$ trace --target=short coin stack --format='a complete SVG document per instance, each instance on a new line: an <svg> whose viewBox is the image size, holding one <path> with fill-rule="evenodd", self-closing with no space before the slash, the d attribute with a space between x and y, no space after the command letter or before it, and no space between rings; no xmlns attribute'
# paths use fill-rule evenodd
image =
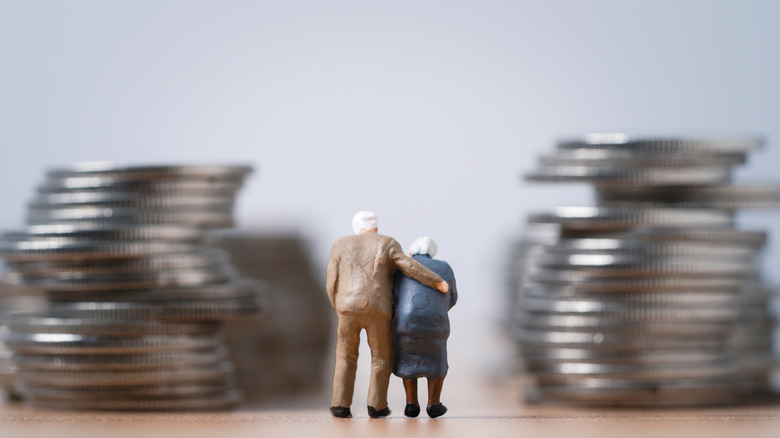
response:
<svg viewBox="0 0 780 438"><path fill-rule="evenodd" d="M332 321L333 313L305 240L297 235L264 234L241 231L222 235L217 246L232 253L237 270L243 277L263 279L273 293L264 296L264 302L271 311L259 318L249 318L228 322L225 326L226 337L237 369L237 376L246 401L262 403L269 401L277 403L285 398L298 397L305 392L320 391L325 377L326 360L331 351Z"/></svg>
<svg viewBox="0 0 780 438"><path fill-rule="evenodd" d="M519 296L511 330L522 349L523 362L535 383L528 398L577 404L621 406L696 406L739 402L754 393L768 391L768 376L774 364L770 338L775 323L767 308L773 292L760 282L756 259L766 239L765 232L740 230L733 225L737 208L780 208L780 186L740 186L731 182L731 168L745 161L747 153L763 145L758 139L670 139L634 138L617 134L601 134L559 143L554 154L540 158L538 168L525 176L530 181L587 182L595 186L600 205L596 207L561 207L550 213L530 215L529 223L545 232L527 236L518 249L514 274Z"/></svg>
<svg viewBox="0 0 780 438"><path fill-rule="evenodd" d="M0 253L20 285L45 291L49 304L45 314L23 313L12 315L7 322L6 345L11 350L20 394L34 405L55 408L94 409L217 409L235 406L241 395L235 388L234 368L225 345L220 321L258 313L257 286L237 278L226 253L209 245L210 229L233 226L234 198L251 168L241 166L145 166L127 167L99 164L87 164L68 169L50 171L29 208L26 230L4 233L0 238Z"/></svg>

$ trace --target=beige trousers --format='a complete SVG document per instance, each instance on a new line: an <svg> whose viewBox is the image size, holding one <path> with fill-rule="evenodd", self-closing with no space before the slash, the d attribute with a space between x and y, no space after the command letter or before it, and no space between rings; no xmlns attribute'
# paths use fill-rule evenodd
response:
<svg viewBox="0 0 780 438"><path fill-rule="evenodd" d="M390 375L392 371L393 357L392 351L390 318L380 315L373 314L369 315L340 315L338 323L337 340L332 400L331 406L342 407L350 407L352 403L357 366L358 353L360 341L359 337L361 330L365 329L372 357L372 365L367 405L373 407L378 411L387 407L387 395Z"/></svg>

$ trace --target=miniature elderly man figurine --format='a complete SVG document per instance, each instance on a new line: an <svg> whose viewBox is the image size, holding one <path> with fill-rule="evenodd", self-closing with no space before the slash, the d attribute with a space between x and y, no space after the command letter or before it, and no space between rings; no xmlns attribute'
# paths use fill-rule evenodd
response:
<svg viewBox="0 0 780 438"><path fill-rule="evenodd" d="M404 254L402 248L395 239L377 233L377 219L373 212L362 211L355 214L351 224L356 235L339 238L332 247L326 275L326 291L338 318L338 327L332 400L330 411L336 417L349 417L356 374L360 332L365 329L372 356L372 365L368 398L368 412L371 418L385 417L391 413L387 405L387 394L392 365L391 321L393 306L393 275L398 270L428 286L446 292L449 287L439 276Z"/></svg>
<svg viewBox="0 0 780 438"><path fill-rule="evenodd" d="M437 246L434 240L428 237L422 237L413 242L410 249L410 256L443 278L449 284L449 293L442 293L401 274L397 274L394 288L397 310L393 326L393 339L395 359L393 373L403 379L407 405L404 412L407 417L416 417L420 411L417 393L417 379L421 377L428 378L428 396L427 413L432 419L442 415L448 410L440 401L443 382L448 370L446 344L450 331L448 312L457 302L457 293L453 271L446 261L433 259L437 251Z"/></svg>

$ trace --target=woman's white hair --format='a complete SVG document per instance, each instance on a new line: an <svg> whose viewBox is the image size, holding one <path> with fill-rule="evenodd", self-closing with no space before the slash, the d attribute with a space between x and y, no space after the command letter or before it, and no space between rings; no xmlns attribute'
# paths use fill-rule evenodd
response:
<svg viewBox="0 0 780 438"><path fill-rule="evenodd" d="M420 254L424 255L428 255L431 257L435 257L438 247L435 241L430 237L425 236L417 239L411 244L409 250L412 255Z"/></svg>
<svg viewBox="0 0 780 438"><path fill-rule="evenodd" d="M355 234L359 234L362 230L370 229L377 230L377 218L375 213L370 211L359 211L353 216L352 223L352 228Z"/></svg>

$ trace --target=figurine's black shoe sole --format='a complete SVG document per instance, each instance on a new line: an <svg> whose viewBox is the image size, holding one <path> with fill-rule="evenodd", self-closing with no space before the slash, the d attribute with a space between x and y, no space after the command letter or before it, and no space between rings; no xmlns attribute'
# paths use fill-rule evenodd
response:
<svg viewBox="0 0 780 438"><path fill-rule="evenodd" d="M418 416L420 412L420 407L419 405L411 404L407 404L404 411L404 415L408 417L412 417L413 418Z"/></svg>
<svg viewBox="0 0 780 438"><path fill-rule="evenodd" d="M334 406L330 406L330 411L334 417L341 418L350 418L352 417L351 413L350 408Z"/></svg>
<svg viewBox="0 0 780 438"><path fill-rule="evenodd" d="M370 406L367 407L367 408L369 416L372 418L379 418L388 416L391 412L389 408L390 407L387 407L379 411L377 411L374 407Z"/></svg>
<svg viewBox="0 0 780 438"><path fill-rule="evenodd" d="M442 404L437 404L439 405L435 405L427 407L426 410L430 418L436 418L440 416L441 416L447 412L447 407Z"/></svg>

